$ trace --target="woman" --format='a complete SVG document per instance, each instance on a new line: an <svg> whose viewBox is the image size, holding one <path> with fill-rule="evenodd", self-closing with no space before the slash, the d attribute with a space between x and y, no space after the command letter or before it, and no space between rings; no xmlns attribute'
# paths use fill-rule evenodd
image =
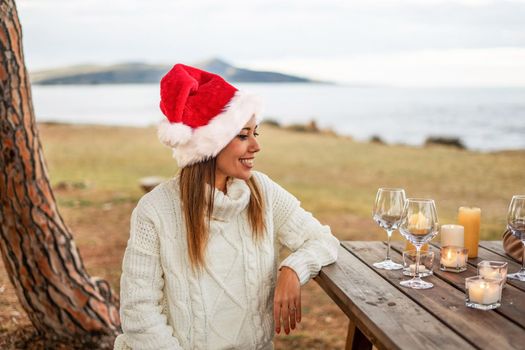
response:
<svg viewBox="0 0 525 350"><path fill-rule="evenodd" d="M159 129L159 139L171 148L181 170L175 178L158 186L140 200L132 215L130 237L124 258L121 282L121 316L123 332L115 341L115 348L150 349L272 349L273 333L283 330L288 334L301 319L300 286L317 274L321 267L336 261L338 240L310 214L302 209L296 199L262 173L252 172L255 157L260 148L257 139L257 126L260 116L260 104L254 96L242 93L218 76L192 67L178 64L161 81L161 109L168 119ZM278 265L279 244L287 246L293 253Z"/></svg>

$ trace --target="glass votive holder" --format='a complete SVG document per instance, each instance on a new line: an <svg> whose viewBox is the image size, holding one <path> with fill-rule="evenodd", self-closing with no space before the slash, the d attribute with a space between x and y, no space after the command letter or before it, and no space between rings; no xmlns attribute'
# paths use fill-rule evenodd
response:
<svg viewBox="0 0 525 350"><path fill-rule="evenodd" d="M468 249L458 246L445 246L441 248L440 255L440 270L459 273L464 271L467 269Z"/></svg>
<svg viewBox="0 0 525 350"><path fill-rule="evenodd" d="M484 278L480 276L476 276L472 277L465 278L466 300L466 306L469 307L482 310L489 310L497 308L501 305L501 299L503 283L503 279L498 279Z"/></svg>
<svg viewBox="0 0 525 350"><path fill-rule="evenodd" d="M484 260L477 264L478 271L478 275L484 278L499 279L503 279L503 287L505 286L507 275L508 263L499 261L488 261Z"/></svg>
<svg viewBox="0 0 525 350"><path fill-rule="evenodd" d="M428 251L421 251L420 254L419 277L424 277L429 276L433 274L432 270L434 261L434 252ZM417 250L404 250L403 253L403 275L415 277L416 251Z"/></svg>

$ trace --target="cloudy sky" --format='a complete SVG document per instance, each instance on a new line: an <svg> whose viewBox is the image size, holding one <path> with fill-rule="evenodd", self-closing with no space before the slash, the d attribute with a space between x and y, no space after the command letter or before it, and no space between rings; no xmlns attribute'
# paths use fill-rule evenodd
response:
<svg viewBox="0 0 525 350"><path fill-rule="evenodd" d="M234 64L249 68L281 71L314 78L341 82L403 86L525 86L525 0L306 0L97 0L18 0L17 4L23 29L26 63L30 70L84 63L108 63L138 61L153 63L190 63L213 57L220 57Z"/></svg>

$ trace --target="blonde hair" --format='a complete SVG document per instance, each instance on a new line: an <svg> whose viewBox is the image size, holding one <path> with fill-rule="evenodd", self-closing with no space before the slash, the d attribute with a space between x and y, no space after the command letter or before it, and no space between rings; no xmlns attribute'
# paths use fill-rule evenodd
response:
<svg viewBox="0 0 525 350"><path fill-rule="evenodd" d="M187 235L188 253L189 260L193 270L201 270L206 266L205 257L205 252L209 237L209 231L210 223L213 211L214 191L208 188L214 189L215 181L216 158L209 158L211 159L182 168L180 172L180 193L183 213ZM260 242L264 234L264 205L261 192L253 176L246 182L251 192L248 207L248 217L253 233L253 238L256 242Z"/></svg>

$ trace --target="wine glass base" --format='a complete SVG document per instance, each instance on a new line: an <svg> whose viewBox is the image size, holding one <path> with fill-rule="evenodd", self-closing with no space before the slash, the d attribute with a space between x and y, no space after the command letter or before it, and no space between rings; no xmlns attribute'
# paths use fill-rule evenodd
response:
<svg viewBox="0 0 525 350"><path fill-rule="evenodd" d="M508 274L507 277L509 279L514 280L525 281L525 273L521 273L517 272L519 273Z"/></svg>
<svg viewBox="0 0 525 350"><path fill-rule="evenodd" d="M400 264L396 263L391 260L388 259L383 261L375 263L373 265L375 268L387 270L399 270L403 268L404 267Z"/></svg>
<svg viewBox="0 0 525 350"><path fill-rule="evenodd" d="M410 279L412 280L401 281L400 284L401 285L407 288L418 289L428 289L433 287L433 284L429 282L426 282L422 280L418 279Z"/></svg>
<svg viewBox="0 0 525 350"><path fill-rule="evenodd" d="M403 275L411 277L415 277L415 271L411 270L407 268L405 269L404 267L403 274ZM431 276L433 275L433 271L431 270L427 270L424 272L420 272L419 275L420 278Z"/></svg>

